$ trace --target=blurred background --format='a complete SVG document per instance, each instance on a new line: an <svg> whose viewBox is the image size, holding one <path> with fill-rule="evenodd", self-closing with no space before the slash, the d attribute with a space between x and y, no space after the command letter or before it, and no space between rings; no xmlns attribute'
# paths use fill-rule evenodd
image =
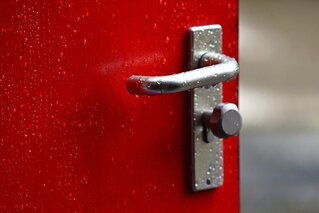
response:
<svg viewBox="0 0 319 213"><path fill-rule="evenodd" d="M241 213L296 213L306 213L319 212L319 57L319 0L240 0L240 63L241 67L240 84L240 106L244 121L244 125L241 136Z"/></svg>

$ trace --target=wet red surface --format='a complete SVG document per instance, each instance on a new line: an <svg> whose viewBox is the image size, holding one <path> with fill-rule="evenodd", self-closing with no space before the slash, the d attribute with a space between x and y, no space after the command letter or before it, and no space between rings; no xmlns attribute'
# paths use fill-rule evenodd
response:
<svg viewBox="0 0 319 213"><path fill-rule="evenodd" d="M40 1L4 0L0 4L0 175L0 211L12 212L20 210L50 212L217 212L239 212L238 138L231 138L224 142L225 181L222 188L206 192L193 193L189 189L189 142L187 93L155 97L136 97L126 92L125 81L131 74L156 75L170 74L187 70L187 29L192 26L211 24L221 24L224 32L224 53L237 58L237 1L210 1L196 0L182 1L146 0L137 2L131 1L88 1L80 0ZM224 101L237 103L237 80L224 84Z"/></svg>

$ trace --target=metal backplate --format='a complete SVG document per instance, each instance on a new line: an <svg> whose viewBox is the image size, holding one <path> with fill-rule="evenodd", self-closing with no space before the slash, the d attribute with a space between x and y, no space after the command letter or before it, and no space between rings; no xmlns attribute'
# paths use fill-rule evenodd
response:
<svg viewBox="0 0 319 213"><path fill-rule="evenodd" d="M192 109L191 111L192 117L192 170L193 174L192 179L192 187L194 191L206 190L221 186L223 182L223 152L222 139L213 136L210 130L205 128L202 119L203 112L212 112L215 106L222 101L222 84L200 88L197 88L191 91ZM210 25L208 26L193 27L190 29L191 39L190 69L194 69L199 67L199 61L202 55L207 52L212 52L221 53L222 49L222 30L220 25ZM206 137L210 138L208 141Z"/></svg>

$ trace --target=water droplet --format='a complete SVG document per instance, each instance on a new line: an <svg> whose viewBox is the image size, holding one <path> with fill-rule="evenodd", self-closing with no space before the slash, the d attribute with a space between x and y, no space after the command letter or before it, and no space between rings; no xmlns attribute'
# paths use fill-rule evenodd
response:
<svg viewBox="0 0 319 213"><path fill-rule="evenodd" d="M168 44L170 39L168 36L165 38L165 43Z"/></svg>
<svg viewBox="0 0 319 213"><path fill-rule="evenodd" d="M153 28L155 29L159 28L157 26L157 23L154 23Z"/></svg>
<svg viewBox="0 0 319 213"><path fill-rule="evenodd" d="M163 60L162 64L165 65L166 63L166 58L163 58Z"/></svg>

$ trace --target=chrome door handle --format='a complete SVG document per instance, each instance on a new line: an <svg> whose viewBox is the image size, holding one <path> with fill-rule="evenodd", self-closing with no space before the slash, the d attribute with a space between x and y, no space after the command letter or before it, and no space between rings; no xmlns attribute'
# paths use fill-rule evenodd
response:
<svg viewBox="0 0 319 213"><path fill-rule="evenodd" d="M207 52L202 54L200 58L199 63L200 68L180 73L170 75L160 76L143 76L133 75L127 80L126 85L128 91L133 94L138 95L154 95L167 94L181 92L209 85L215 85L220 83L231 79L238 74L239 67L237 61L233 58L227 56L223 54L212 52Z"/></svg>
<svg viewBox="0 0 319 213"><path fill-rule="evenodd" d="M238 74L239 68L238 64L236 60L221 53L222 30L220 25L209 25L190 28L190 59L189 63L190 71L170 75L160 76L142 76L132 75L126 82L126 87L129 92L136 95L153 95L168 94L190 90L190 117L191 129L190 134L192 149L191 148L192 155L192 187L194 191L198 191L210 189L218 187L223 184L223 139L238 134L240 130L242 120L236 105L229 103L222 103L222 82L230 80Z"/></svg>

